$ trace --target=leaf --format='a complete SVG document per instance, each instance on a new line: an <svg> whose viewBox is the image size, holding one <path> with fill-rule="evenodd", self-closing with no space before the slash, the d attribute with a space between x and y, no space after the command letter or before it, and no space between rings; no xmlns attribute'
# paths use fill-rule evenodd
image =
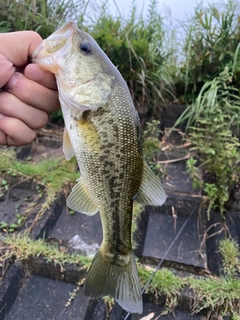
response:
<svg viewBox="0 0 240 320"><path fill-rule="evenodd" d="M0 228L2 229L8 227L8 223L7 223L3 221L1 222L0 223Z"/></svg>
<svg viewBox="0 0 240 320"><path fill-rule="evenodd" d="M8 181L6 179L2 179L2 185L4 185L4 186L8 184Z"/></svg>
<svg viewBox="0 0 240 320"><path fill-rule="evenodd" d="M19 228L18 227L18 225L14 223L12 223L8 226L13 229Z"/></svg>

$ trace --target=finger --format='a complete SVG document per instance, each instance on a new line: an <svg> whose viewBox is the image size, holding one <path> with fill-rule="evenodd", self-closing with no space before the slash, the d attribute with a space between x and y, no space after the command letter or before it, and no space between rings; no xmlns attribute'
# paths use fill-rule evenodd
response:
<svg viewBox="0 0 240 320"><path fill-rule="evenodd" d="M25 69L24 74L28 79L35 81L44 86L50 89L57 90L56 79L54 74L47 70L44 70L37 65L32 63L32 64L27 65Z"/></svg>
<svg viewBox="0 0 240 320"><path fill-rule="evenodd" d="M5 33L0 34L0 53L8 59L13 65L17 66L21 66L25 64L28 60L28 58L38 46L42 43L42 39L40 35L33 31L23 31L19 32Z"/></svg>
<svg viewBox="0 0 240 320"><path fill-rule="evenodd" d="M34 81L28 79L20 73L16 72L6 85L4 87L6 90L14 95L19 99L25 103L47 112L52 112L58 110L60 106L58 98L58 92L45 87Z"/></svg>
<svg viewBox="0 0 240 320"><path fill-rule="evenodd" d="M16 67L9 61L3 56L0 53L0 88L2 88L8 80L12 77L16 70Z"/></svg>
<svg viewBox="0 0 240 320"><path fill-rule="evenodd" d="M0 87L1 89L10 78L11 78L15 71L16 67L20 67L26 64L28 60L28 58L38 46L42 43L42 39L38 33L31 31L22 31L20 32L4 33L0 33Z"/></svg>
<svg viewBox="0 0 240 320"><path fill-rule="evenodd" d="M1 115L0 118L0 144L12 146L13 145L19 146L22 145L29 143L34 140L35 136L35 132L19 119L9 117Z"/></svg>
<svg viewBox="0 0 240 320"><path fill-rule="evenodd" d="M0 131L0 145L7 145L7 135L5 134L6 133L1 130Z"/></svg>
<svg viewBox="0 0 240 320"><path fill-rule="evenodd" d="M47 113L41 110L28 105L17 98L17 97L10 93L1 90L0 95L0 113L3 115L21 120L23 122L29 127L36 129L43 127L47 122L48 121L48 117Z"/></svg>

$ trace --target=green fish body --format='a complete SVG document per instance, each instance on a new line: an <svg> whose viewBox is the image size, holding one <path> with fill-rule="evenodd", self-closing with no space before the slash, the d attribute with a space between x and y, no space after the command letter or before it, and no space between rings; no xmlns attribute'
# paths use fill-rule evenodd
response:
<svg viewBox="0 0 240 320"><path fill-rule="evenodd" d="M142 299L136 264L132 253L131 236L132 213L133 199L143 204L160 205L165 201L166 196L158 179L143 160L140 121L134 106L127 86L122 76L94 40L86 33L76 28L74 23L70 22L46 39L40 47L33 53L33 61L43 67L55 73L59 92L59 96L65 124L65 129L63 141L63 150L67 159L76 156L81 174L80 178L67 199L67 205L72 209L92 216L99 211L103 230L103 240L88 272L85 284L85 294L95 299L108 295L113 297L125 310L131 312L142 313Z"/></svg>

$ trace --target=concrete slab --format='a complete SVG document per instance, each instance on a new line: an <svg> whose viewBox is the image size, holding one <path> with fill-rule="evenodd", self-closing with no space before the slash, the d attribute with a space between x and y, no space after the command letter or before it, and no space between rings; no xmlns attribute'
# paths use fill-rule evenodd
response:
<svg viewBox="0 0 240 320"><path fill-rule="evenodd" d="M166 320L204 320L205 318L201 316L197 315L192 315L188 312L183 311L176 309L172 314L162 315L161 315L164 311L164 307L156 305L152 305L151 303L144 303L144 311L142 315L140 316L135 314L128 318L128 320L159 320L157 319Z"/></svg>
<svg viewBox="0 0 240 320"><path fill-rule="evenodd" d="M0 320L6 320L5 315L10 309L16 298L18 294L19 289L21 288L25 278L25 270L16 264L10 262L10 266L5 274L3 278L1 278L0 293Z"/></svg>
<svg viewBox="0 0 240 320"><path fill-rule="evenodd" d="M49 237L55 238L60 240L67 241L76 235L79 235L82 240L88 244L98 243L100 246L102 239L102 231L100 217L98 213L93 216L89 216L76 212L73 216L69 213L66 207L64 207L60 216L52 230L49 235Z"/></svg>
<svg viewBox="0 0 240 320"><path fill-rule="evenodd" d="M2 191L0 186L0 193L4 193L0 200L0 224L4 223L9 225L12 223L17 224L17 214L25 218L31 215L35 210L36 206L44 201L44 197L45 196L41 197L36 189L36 185L32 180L7 176L3 181L7 181L8 189ZM8 229L3 226L1 231L5 231ZM0 184L2 180L0 176Z"/></svg>
<svg viewBox="0 0 240 320"><path fill-rule="evenodd" d="M29 276L16 299L10 311L5 316L5 320L47 320L84 320L87 309L89 299L79 292L65 312L64 310L72 291L76 289L76 285L71 284L37 276Z"/></svg>
<svg viewBox="0 0 240 320"><path fill-rule="evenodd" d="M184 160L172 163L167 163L167 164L163 166L167 173L167 178L162 181L163 185L163 187L165 190L168 195L168 189L172 192L179 193L187 193L189 194L196 193L196 190L193 189L191 180L188 173L186 171L186 161Z"/></svg>
<svg viewBox="0 0 240 320"><path fill-rule="evenodd" d="M148 208L149 212L149 217L147 229L142 256L147 259L163 259L165 253L175 238L178 232L185 222L188 216L193 208L191 202L183 202L181 207L175 207L164 206L160 208ZM207 264L206 255L206 249L204 245L201 245L201 230L199 230L198 207L195 208L195 213L187 224L169 253L168 254L165 260L172 263L181 264L185 266L187 271L195 271L190 267L202 268L206 268Z"/></svg>

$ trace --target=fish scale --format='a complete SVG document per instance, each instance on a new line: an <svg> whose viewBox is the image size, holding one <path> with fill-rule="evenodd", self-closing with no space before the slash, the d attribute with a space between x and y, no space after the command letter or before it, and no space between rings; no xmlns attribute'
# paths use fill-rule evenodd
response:
<svg viewBox="0 0 240 320"><path fill-rule="evenodd" d="M143 159L140 121L126 83L117 69L90 35L78 29L73 22L69 22L46 39L32 55L32 61L55 74L59 93L59 97L65 124L63 143L63 150L68 161L74 154L77 159L81 175L67 200L67 205L74 210L91 216L99 211L103 230L103 241L94 258L86 278L84 293L94 299L108 295L112 296L118 304L128 312L142 313L142 297L135 259L132 253L131 236L132 214L133 201L135 200L145 205L162 205L166 197L159 180L153 173Z"/></svg>

